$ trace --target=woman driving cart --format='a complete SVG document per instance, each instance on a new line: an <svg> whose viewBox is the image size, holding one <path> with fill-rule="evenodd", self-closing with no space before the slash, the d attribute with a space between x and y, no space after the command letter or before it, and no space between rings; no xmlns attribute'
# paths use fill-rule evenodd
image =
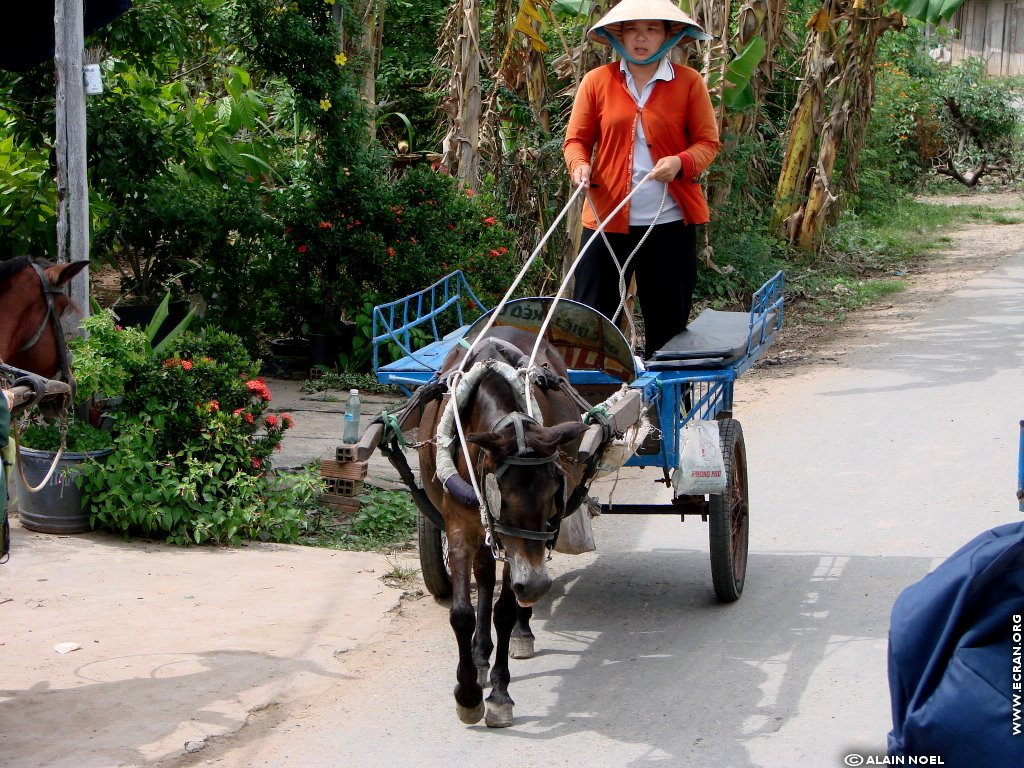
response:
<svg viewBox="0 0 1024 768"><path fill-rule="evenodd" d="M687 325L697 273L696 226L709 222L709 209L697 177L711 164L720 147L717 125L707 88L696 69L669 62L668 54L676 44L707 37L696 22L668 0L622 0L589 31L590 39L613 46L622 60L593 69L584 78L576 95L563 146L564 155L573 184L589 188L588 202L584 205L582 250L604 220L643 178L652 177L608 223L601 238L590 246L577 269L573 298L594 308L614 321L631 277L635 274L639 302L645 325L645 347L648 358ZM625 265L621 283L619 265Z"/></svg>

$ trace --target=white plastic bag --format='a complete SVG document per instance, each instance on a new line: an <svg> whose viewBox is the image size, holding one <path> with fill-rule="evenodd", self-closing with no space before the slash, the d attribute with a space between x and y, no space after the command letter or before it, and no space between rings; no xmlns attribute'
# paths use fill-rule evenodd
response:
<svg viewBox="0 0 1024 768"><path fill-rule="evenodd" d="M718 494L724 492L727 480L721 447L718 423L712 420L691 420L681 431L680 467L674 472L673 485L678 495L689 495Z"/></svg>
<svg viewBox="0 0 1024 768"><path fill-rule="evenodd" d="M596 550L596 543L594 539L591 521L591 516L600 512L594 509L589 498L575 510L564 517L561 523L554 547L555 551L566 554L580 554Z"/></svg>

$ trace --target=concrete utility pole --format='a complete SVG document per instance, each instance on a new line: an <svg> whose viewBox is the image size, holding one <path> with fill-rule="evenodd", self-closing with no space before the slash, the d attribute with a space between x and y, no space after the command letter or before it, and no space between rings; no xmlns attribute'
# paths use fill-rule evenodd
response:
<svg viewBox="0 0 1024 768"><path fill-rule="evenodd" d="M86 117L83 72L84 37L83 0L56 0L54 21L55 43L56 104L57 202L57 235L58 261L66 262L89 259L89 209L86 158ZM71 296L87 317L89 313L89 280L87 267L74 278L71 288Z"/></svg>

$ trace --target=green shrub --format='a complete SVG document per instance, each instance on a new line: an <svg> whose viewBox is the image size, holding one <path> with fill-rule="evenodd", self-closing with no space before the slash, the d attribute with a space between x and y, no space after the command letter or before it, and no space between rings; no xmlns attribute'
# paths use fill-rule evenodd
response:
<svg viewBox="0 0 1024 768"><path fill-rule="evenodd" d="M237 543L248 537L294 542L305 526L305 510L315 502L320 489L320 478L310 471L289 477L272 474L270 458L293 421L289 415L264 415L271 396L264 382L254 377L256 366L235 336L209 329L200 334L182 334L166 359L146 361L136 372L119 416L113 454L102 463L91 462L83 468L83 493L92 509L94 525L129 535L161 536L174 543Z"/></svg>

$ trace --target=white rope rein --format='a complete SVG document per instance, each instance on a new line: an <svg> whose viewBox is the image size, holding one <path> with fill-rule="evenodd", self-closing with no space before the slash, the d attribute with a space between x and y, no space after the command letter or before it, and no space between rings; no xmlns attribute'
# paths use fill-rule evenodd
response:
<svg viewBox="0 0 1024 768"><path fill-rule="evenodd" d="M537 334L537 338L529 359L528 368L532 369L542 341L559 302L562 298L570 279L574 274L582 259L599 234L603 235L606 226L640 189L645 183L653 178L653 171L645 176L616 207L612 210L604 221L599 221L599 225L595 233L582 248L570 267L557 292ZM653 223L644 236L644 240L653 228ZM624 270L620 274L620 286L623 281ZM527 379L527 387L531 386L531 382ZM625 302L620 301L620 305Z"/></svg>
<svg viewBox="0 0 1024 768"><path fill-rule="evenodd" d="M577 187L535 248L481 330L469 344L458 366L448 377L449 400L437 424L438 450L435 475L443 483L455 470L449 447L454 440L450 429L454 426L469 472L469 480L478 501L488 547L493 545L487 523L486 499L479 486L472 464L469 448L460 414L460 391L467 397L479 382L482 371L478 374L476 365L467 374L465 367L472 353L481 339L485 338L556 228L585 189L582 184ZM525 403L527 415L541 422L538 404L532 390L532 381L529 374L535 369L537 354L554 312L579 264L598 234L603 237L606 226L646 182L653 177L649 172L611 212L602 222L588 195L587 199L599 223L595 235L584 245L568 270L543 321L526 367L516 371L506 364L499 372L513 387L517 399ZM661 205L653 223L621 267L609 244L605 242L619 272L620 304L616 312L616 319L625 304L624 274L630 262L647 238L663 209L668 189L665 184ZM522 384L522 393L510 377L509 370Z"/></svg>

